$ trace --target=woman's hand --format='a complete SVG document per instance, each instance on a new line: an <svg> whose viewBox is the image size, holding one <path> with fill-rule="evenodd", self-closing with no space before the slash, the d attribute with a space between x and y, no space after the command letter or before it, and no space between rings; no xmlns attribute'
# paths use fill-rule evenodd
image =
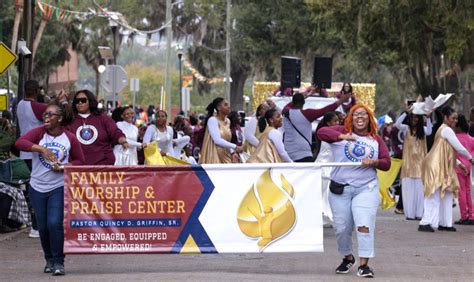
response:
<svg viewBox="0 0 474 282"><path fill-rule="evenodd" d="M235 151L232 155L232 163L240 163L242 162L240 158L239 153L238 155Z"/></svg>
<svg viewBox="0 0 474 282"><path fill-rule="evenodd" d="M357 141L357 137L354 136L350 134L340 134L338 138L339 138L339 140L353 141Z"/></svg>
<svg viewBox="0 0 474 282"><path fill-rule="evenodd" d="M160 153L162 157L166 156L166 153L162 151L160 151Z"/></svg>
<svg viewBox="0 0 474 282"><path fill-rule="evenodd" d="M378 159L372 159L364 158L362 162L362 166L365 167L374 167L374 168L376 167L378 163Z"/></svg>
<svg viewBox="0 0 474 282"><path fill-rule="evenodd" d="M53 166L53 169L52 170L56 172L60 172L64 170L64 166L63 165L59 163L55 163Z"/></svg>
<svg viewBox="0 0 474 282"><path fill-rule="evenodd" d="M51 163L55 164L58 163L58 160L56 156L53 152L49 150L45 147L42 147L41 153L44 159Z"/></svg>
<svg viewBox="0 0 474 282"><path fill-rule="evenodd" d="M241 146L236 146L235 150L234 148L235 152L240 153L244 152L243 151L243 147Z"/></svg>

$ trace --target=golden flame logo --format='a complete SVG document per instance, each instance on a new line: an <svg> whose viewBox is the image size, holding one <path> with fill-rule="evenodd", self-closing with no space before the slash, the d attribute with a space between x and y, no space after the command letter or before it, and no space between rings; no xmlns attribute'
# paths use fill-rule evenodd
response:
<svg viewBox="0 0 474 282"><path fill-rule="evenodd" d="M253 238L260 239L257 243L261 252L268 245L289 233L296 223L296 213L291 200L294 199L294 190L292 185L281 174L281 187L277 186L273 181L271 175L271 170L269 169L262 174L254 185L250 189L242 200L238 211L237 220L241 231L247 236Z"/></svg>

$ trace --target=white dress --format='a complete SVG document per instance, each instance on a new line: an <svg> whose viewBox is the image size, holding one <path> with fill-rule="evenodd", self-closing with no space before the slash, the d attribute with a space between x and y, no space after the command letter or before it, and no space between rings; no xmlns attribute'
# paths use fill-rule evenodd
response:
<svg viewBox="0 0 474 282"><path fill-rule="evenodd" d="M115 165L137 165L138 163L137 152L137 148L141 148L142 144L143 143L137 142L138 136L138 128L134 124L124 121L120 121L122 122L117 122L117 126L125 135L128 143L131 147L125 150L122 145L115 145L114 148L115 161Z"/></svg>

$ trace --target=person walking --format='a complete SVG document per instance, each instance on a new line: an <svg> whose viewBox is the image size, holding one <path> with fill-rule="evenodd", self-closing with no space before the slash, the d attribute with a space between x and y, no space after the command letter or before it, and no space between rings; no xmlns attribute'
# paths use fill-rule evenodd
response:
<svg viewBox="0 0 474 282"><path fill-rule="evenodd" d="M359 264L357 275L361 277L374 277L374 272L368 265L369 259L375 257L375 250L374 246L376 213L380 202L378 179L376 169L387 171L390 167L390 158L388 150L382 138L377 135L376 120L372 111L365 105L357 104L349 111L343 126L323 127L316 132L319 140L330 143L335 162L350 163L361 163L361 166L344 166L334 167L331 173L331 177L329 201L333 215L337 246L340 254L344 257L342 262L336 269L337 274L347 274L355 262L352 245L352 234L355 227L358 244Z"/></svg>
<svg viewBox="0 0 474 282"><path fill-rule="evenodd" d="M471 155L457 139L453 129L454 129L458 120L458 115L455 110L447 106L441 110L443 117L443 123L436 133L433 146L423 161L422 168L422 179L424 187L424 214L419 224L418 231L425 232L434 232L436 228L440 231L449 231L454 232L457 230L452 225L452 211L453 197L458 195L459 189L459 182L456 173L456 152L463 154L472 165L474 161Z"/></svg>
<svg viewBox="0 0 474 282"><path fill-rule="evenodd" d="M138 128L135 124L135 113L131 107L123 107L121 110L121 120L116 123L118 128L124 133L128 144L131 145L127 148L122 147L124 146L118 144L114 146L115 165L138 165L138 159L137 150L143 148L143 143L137 141L138 139Z"/></svg>
<svg viewBox="0 0 474 282"><path fill-rule="evenodd" d="M16 145L20 150L32 152L32 168L29 193L32 204L34 208L42 247L46 261L46 265L43 271L55 275L65 275L63 250L64 240L64 228L63 224L64 210L64 180L63 169L65 165L80 165L84 163L84 157L80 143L73 134L63 129L60 124L65 120L64 111L60 105L53 104L48 106L43 114L44 126L34 128L17 140Z"/></svg>
<svg viewBox="0 0 474 282"><path fill-rule="evenodd" d="M407 111L402 113L394 124L403 133L404 137L403 161L401 170L402 190L404 212L407 220L420 220L423 215L423 208L424 194L423 184L421 180L422 163L427 153L426 136L431 135L432 131L432 126L429 114L426 123L424 127L424 120L422 115L416 115L411 113L411 108L407 107ZM404 124L405 119L408 121Z"/></svg>
<svg viewBox="0 0 474 282"><path fill-rule="evenodd" d="M208 113L204 125L204 135L199 162L202 164L221 163L228 163L239 162L238 154L243 151L242 146L239 146L230 142L232 135L230 127L230 121L227 117L230 111L229 103L223 97L217 97L208 105L206 109Z"/></svg>
<svg viewBox="0 0 474 282"><path fill-rule="evenodd" d="M113 146L117 144L121 145L126 149L130 148L126 138L122 131L118 128L114 120L105 114L100 112L98 108L98 103L94 94L88 90L78 90L73 97L72 107L74 114L74 119L70 125L66 128L74 134L81 144L85 159L87 165L114 165L115 161L115 157L113 151Z"/></svg>
<svg viewBox="0 0 474 282"><path fill-rule="evenodd" d="M281 134L278 130L282 125L282 118L280 112L275 109L269 109L259 121L259 130L264 133L260 136L260 141L255 151L248 159L246 163L270 163L293 162L285 150Z"/></svg>
<svg viewBox="0 0 474 282"><path fill-rule="evenodd" d="M462 163L456 167L456 171L460 185L459 192L459 196L460 220L456 221L455 224L466 225L474 225L474 211L473 209L470 183L471 179L471 172L472 164L461 154L457 152L457 160ZM455 130L456 136L461 144L465 147L470 154L474 156L474 138L468 134L469 126L467 120L463 115L459 115Z"/></svg>

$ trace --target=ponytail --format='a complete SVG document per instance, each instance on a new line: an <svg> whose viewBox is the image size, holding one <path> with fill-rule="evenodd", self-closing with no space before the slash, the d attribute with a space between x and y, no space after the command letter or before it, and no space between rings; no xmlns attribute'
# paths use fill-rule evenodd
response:
<svg viewBox="0 0 474 282"><path fill-rule="evenodd" d="M207 113L203 126L204 130L207 126L208 119L213 116L215 111L217 111L217 108L219 104L223 101L224 101L224 98L220 97L216 97L206 108Z"/></svg>

